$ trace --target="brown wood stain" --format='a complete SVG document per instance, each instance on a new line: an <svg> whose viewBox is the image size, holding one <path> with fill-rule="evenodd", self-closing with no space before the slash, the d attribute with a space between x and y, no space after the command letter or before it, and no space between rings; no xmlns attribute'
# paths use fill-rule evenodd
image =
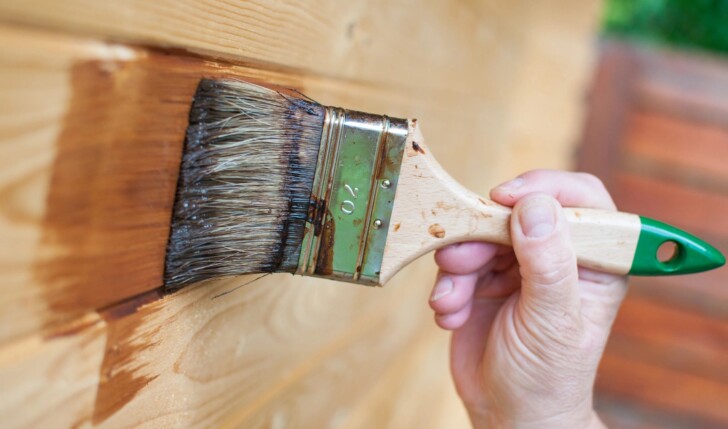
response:
<svg viewBox="0 0 728 429"><path fill-rule="evenodd" d="M35 264L35 277L44 285L43 296L50 310L47 326L94 309L101 308L162 285L164 262L180 161L192 98L199 80L204 77L233 77L256 82L278 77L274 73L212 62L189 56L184 57L152 51L135 61L93 61L80 63L74 67L72 77L73 91L63 130L59 137L44 221L42 243L46 252ZM298 81L297 76L285 75L288 81Z"/></svg>
<svg viewBox="0 0 728 429"><path fill-rule="evenodd" d="M139 362L139 356L148 350L158 345L161 340L157 334L161 328L161 323L153 330L140 330L145 321L159 311L161 307L156 301L162 296L161 289L156 289L101 312L101 316L106 320L108 326L105 353L101 366L92 422L96 424L102 422L114 414L130 401L146 386L159 376L146 369L147 365Z"/></svg>
<svg viewBox="0 0 728 429"><path fill-rule="evenodd" d="M179 167L192 97L202 77L233 77L251 81L275 79L288 83L299 80L296 75L286 74L285 80L275 73L205 61L199 58L149 51L147 55L132 61L90 61L77 64L72 73L72 95L63 129L59 136L43 228L43 255L34 265L35 276L43 288L41 295L48 307L46 329L50 336L62 322L98 309L108 324L106 351L101 368L93 422L98 424L113 415L154 379L135 361L139 354L158 344L153 331L141 335L137 329L160 307L156 303L138 308L160 298L166 249Z"/></svg>
<svg viewBox="0 0 728 429"><path fill-rule="evenodd" d="M199 73L201 61L166 58L160 54L132 62L85 62L74 67L72 77L73 93L64 128L59 137L44 222L43 239L44 248L52 249L52 254L38 262L35 272L45 287L43 293L52 317L48 324L55 323L58 318L76 315L88 310L102 307L161 285L165 252L188 111Z"/></svg>

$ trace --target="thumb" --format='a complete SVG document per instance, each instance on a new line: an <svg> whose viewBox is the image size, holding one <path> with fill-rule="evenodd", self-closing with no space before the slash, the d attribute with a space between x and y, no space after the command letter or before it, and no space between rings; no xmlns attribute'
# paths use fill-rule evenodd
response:
<svg viewBox="0 0 728 429"><path fill-rule="evenodd" d="M565 315L578 317L580 310L580 302L577 263L570 239L569 226L558 201L546 194L531 194L522 198L515 204L511 221L511 235L513 247L520 266L522 281L521 298L527 309L542 314L547 318L551 315L561 318Z"/></svg>

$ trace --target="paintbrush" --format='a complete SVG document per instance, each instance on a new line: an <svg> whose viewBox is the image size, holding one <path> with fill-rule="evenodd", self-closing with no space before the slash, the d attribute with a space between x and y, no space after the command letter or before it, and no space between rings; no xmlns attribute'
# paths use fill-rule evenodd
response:
<svg viewBox="0 0 728 429"><path fill-rule="evenodd" d="M294 91L278 90L236 80L202 80L194 97L179 178L166 264L165 284L172 289L207 279L245 274L282 272L313 276L370 285L383 285L398 271L419 256L450 243L481 240L509 246L510 209L464 189L443 170L428 150L416 119L405 120L322 105ZM565 208L579 265L614 274L658 275L692 273L719 267L726 262L720 252L702 240L666 224L632 214L579 208ZM673 242L676 250L668 261L657 258L658 248L666 242Z"/></svg>

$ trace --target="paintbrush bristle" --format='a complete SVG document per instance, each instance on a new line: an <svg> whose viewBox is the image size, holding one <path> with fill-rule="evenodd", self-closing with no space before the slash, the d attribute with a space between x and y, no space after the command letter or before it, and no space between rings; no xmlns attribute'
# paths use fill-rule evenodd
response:
<svg viewBox="0 0 728 429"><path fill-rule="evenodd" d="M245 82L232 80L202 80L194 97L181 167L166 262L165 286L173 289L208 278L256 273L295 272L308 213L324 118L324 107L312 101L286 95L274 90Z"/></svg>

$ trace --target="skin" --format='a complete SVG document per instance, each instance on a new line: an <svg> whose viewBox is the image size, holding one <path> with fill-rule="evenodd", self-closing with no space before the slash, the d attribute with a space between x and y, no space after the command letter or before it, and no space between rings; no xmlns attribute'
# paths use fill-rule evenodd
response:
<svg viewBox="0 0 728 429"><path fill-rule="evenodd" d="M451 346L451 370L457 390L466 407L474 428L605 428L593 409L593 388L596 371L617 312L626 292L626 277L606 274L578 267L561 206L616 209L611 197L600 181L591 175L558 171L538 170L528 172L492 190L490 195L493 200L514 208L511 223L512 248L477 242L456 244L439 250L434 257L440 271L430 299L436 322L441 328L453 331Z"/></svg>

